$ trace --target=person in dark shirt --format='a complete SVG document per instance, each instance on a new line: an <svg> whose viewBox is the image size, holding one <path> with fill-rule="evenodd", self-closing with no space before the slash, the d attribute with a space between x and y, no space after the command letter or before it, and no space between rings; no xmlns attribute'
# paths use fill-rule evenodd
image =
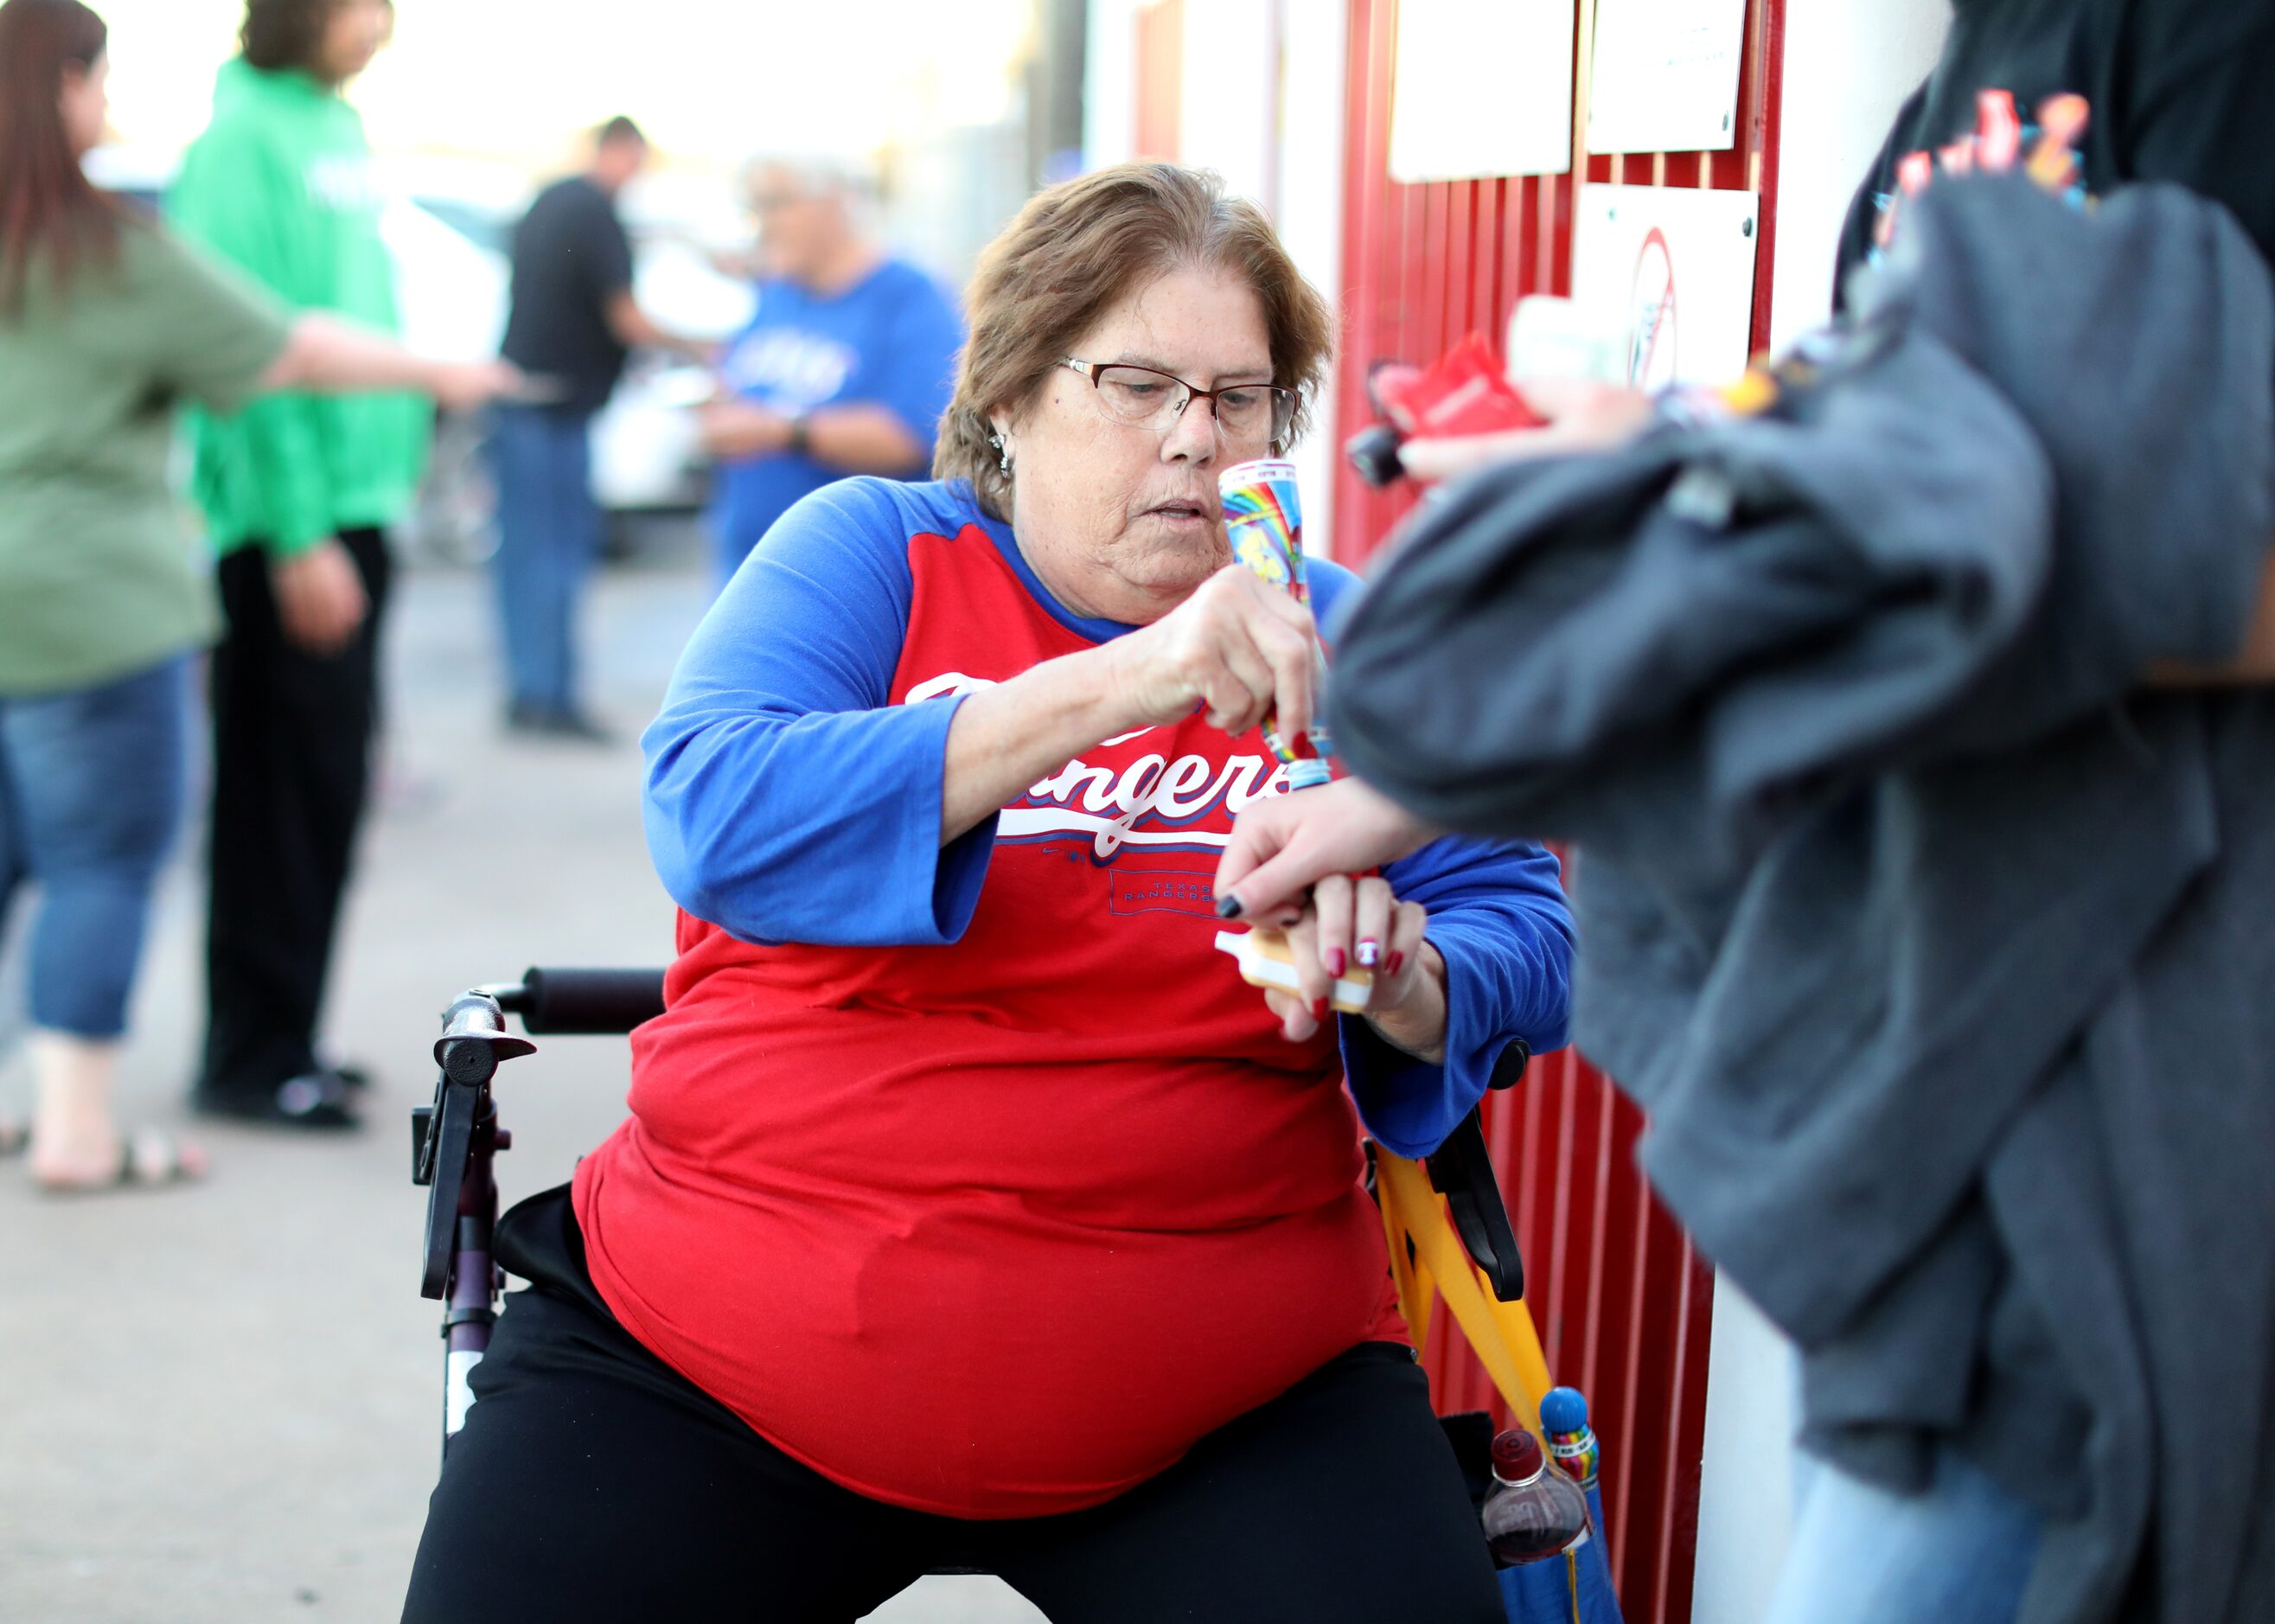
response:
<svg viewBox="0 0 2275 1624"><path fill-rule="evenodd" d="M1852 205L1840 244L1841 278L1870 257L1876 232L1901 187L1900 170L1911 155L1934 155L1977 134L1991 106L2010 105L2025 126L2058 94L2083 97L2085 123L2078 145L2084 192L2097 197L2132 182L2169 181L2226 206L2272 262L2275 254L2275 7L2243 0L1957 0L1952 30L1936 70L1903 107L1869 178Z"/></svg>
<svg viewBox="0 0 2275 1624"><path fill-rule="evenodd" d="M1942 1438L1931 1484L1909 1493L1817 1461L1797 1477L1795 1537L1767 1624L2009 1624L2252 1623L2275 1617L2275 1519L2265 1487L2275 1428L2275 1309L2238 1283L2230 1314L2210 1315L2177 1344L2196 1354L2217 1340L2227 1368L2255 1367L2246 1381L2192 1385L2180 1371L2156 1371L2158 1447L2126 1463L2135 1502L2112 1507L2050 1503L2012 1461L1985 1456L1979 1439ZM1960 0L1939 66L1907 103L1848 215L1840 247L1839 282L1876 256L1904 192L2006 150L2027 154L2056 125L2075 153L2075 172L2062 182L2080 205L2135 183L2168 182L2223 205L2275 264L2275 7L2262 0ZM1349 778L1328 789L1258 804L1242 816L1218 879L1221 914L1271 920L1317 879L1392 861L1436 833L1366 785ZM1540 387L1519 379L1531 403L1555 419L1545 431L1402 445L1401 460L1417 478L1447 478L1500 457L1616 447L1652 418L1650 402L1626 389ZM2218 669L2144 671L2143 687L2275 684L2275 544L2249 630L2232 661ZM2188 1206L2143 1190L2132 1232L2109 1242L2181 1266ZM1810 1244L1840 1246L1842 1227L1831 1216ZM2013 1328L1953 1324L1949 1335L1993 1337Z"/></svg>
<svg viewBox="0 0 2275 1624"><path fill-rule="evenodd" d="M507 724L517 732L597 741L607 738L578 696L574 625L584 584L601 546L602 518L591 490L590 426L619 381L630 349L646 345L692 350L692 345L658 329L633 298L633 251L616 209L616 197L645 167L650 148L637 124L619 116L599 130L590 168L549 185L534 201L512 237L510 310L502 352L533 381L533 401L500 406L490 442L501 539L494 566L510 683Z"/></svg>

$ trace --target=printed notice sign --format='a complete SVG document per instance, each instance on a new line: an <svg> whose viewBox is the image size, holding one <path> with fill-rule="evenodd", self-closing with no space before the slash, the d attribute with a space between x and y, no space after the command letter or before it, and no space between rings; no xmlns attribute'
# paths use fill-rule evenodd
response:
<svg viewBox="0 0 2275 1624"><path fill-rule="evenodd" d="M1719 385L1736 379L1748 365L1755 276L1758 201L1754 193L1591 184L1583 188L1576 211L1573 291L1591 328L1615 338L1623 362L1614 381L1655 390L1674 383Z"/></svg>
<svg viewBox="0 0 2275 1624"><path fill-rule="evenodd" d="M1576 9L1571 0L1401 0L1398 11L1389 167L1393 179L1404 183L1501 176L1562 174L1571 167L1572 93Z"/></svg>
<svg viewBox="0 0 2275 1624"><path fill-rule="evenodd" d="M1737 91L1747 8L1745 0L1596 0L1586 147L1591 153L1645 153L1729 149L1735 145Z"/></svg>

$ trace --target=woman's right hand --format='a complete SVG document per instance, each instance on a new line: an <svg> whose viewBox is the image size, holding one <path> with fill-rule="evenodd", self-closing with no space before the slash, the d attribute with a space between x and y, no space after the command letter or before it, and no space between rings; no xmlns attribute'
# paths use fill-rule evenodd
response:
<svg viewBox="0 0 2275 1624"><path fill-rule="evenodd" d="M1204 707L1208 723L1237 736L1276 710L1280 736L1289 738L1309 728L1313 714L1316 631L1311 611L1289 593L1264 581L1240 563L1221 569L1175 610L1153 624L1115 639L1101 648L1115 710L1132 727L1171 724Z"/></svg>
<svg viewBox="0 0 2275 1624"><path fill-rule="evenodd" d="M696 410L699 443L710 457L724 462L744 462L784 450L789 444L790 420L782 414L738 397L726 397L712 400Z"/></svg>
<svg viewBox="0 0 2275 1624"><path fill-rule="evenodd" d="M351 640L368 612L368 599L359 567L343 542L333 537L291 556L270 562L270 579L279 622L287 637L305 652L321 657L336 654Z"/></svg>
<svg viewBox="0 0 2275 1624"><path fill-rule="evenodd" d="M439 406L448 412L472 412L497 399L513 397L529 389L529 381L518 368L501 359L467 362L447 361L435 363L429 389Z"/></svg>

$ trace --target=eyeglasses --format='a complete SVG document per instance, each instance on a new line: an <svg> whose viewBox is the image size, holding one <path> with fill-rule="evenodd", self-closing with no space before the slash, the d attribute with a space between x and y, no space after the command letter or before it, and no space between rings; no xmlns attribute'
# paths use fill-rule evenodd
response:
<svg viewBox="0 0 2275 1624"><path fill-rule="evenodd" d="M1297 401L1295 390L1272 385L1243 383L1208 390L1157 369L1128 364L1103 364L1067 358L1060 364L1090 379L1101 410L1112 420L1165 435L1175 427L1187 407L1196 399L1209 399L1218 430L1228 442L1243 445L1284 442L1289 437Z"/></svg>

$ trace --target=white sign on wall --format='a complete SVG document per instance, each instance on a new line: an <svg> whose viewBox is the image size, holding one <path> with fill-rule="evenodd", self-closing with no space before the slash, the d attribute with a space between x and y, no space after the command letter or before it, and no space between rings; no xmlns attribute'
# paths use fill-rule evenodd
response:
<svg viewBox="0 0 2275 1624"><path fill-rule="evenodd" d="M1575 7L1571 0L1402 0L1398 8L1389 166L1392 178L1402 183L1500 176L1561 174L1571 167Z"/></svg>
<svg viewBox="0 0 2275 1624"><path fill-rule="evenodd" d="M1718 385L1736 379L1748 364L1757 255L1758 200L1752 193L1591 184L1582 188L1575 216L1573 293L1596 329L1618 335L1624 381L1651 390L1674 383Z"/></svg>
<svg viewBox="0 0 2275 1624"><path fill-rule="evenodd" d="M1596 0L1586 143L1591 153L1645 153L1729 149L1735 144L1736 102L1747 0Z"/></svg>

